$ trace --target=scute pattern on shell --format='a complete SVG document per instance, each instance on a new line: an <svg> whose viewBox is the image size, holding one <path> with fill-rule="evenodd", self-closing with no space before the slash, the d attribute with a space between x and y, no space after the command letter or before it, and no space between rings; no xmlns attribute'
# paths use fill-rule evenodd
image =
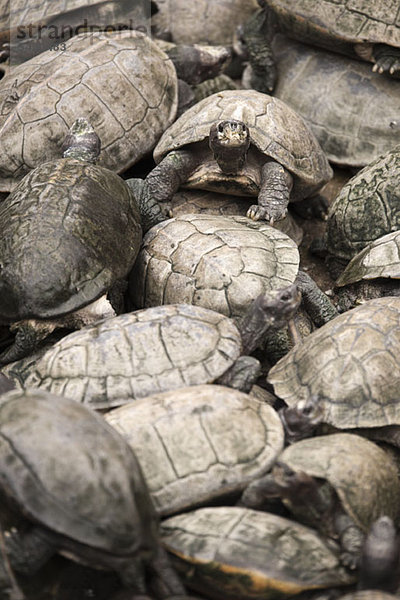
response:
<svg viewBox="0 0 400 600"><path fill-rule="evenodd" d="M299 345L295 347L270 370L268 380L274 387L274 392L290 406L302 399L308 399L313 395L318 395L323 411L325 421L337 427L376 427L391 424L392 419L398 419L398 411L400 375L400 365L398 359L400 352L400 297L386 297L369 301L340 315L311 334Z"/></svg>
<svg viewBox="0 0 400 600"><path fill-rule="evenodd" d="M124 404L134 399L185 386L211 382L224 373L240 355L241 341L239 331L231 320L213 311L183 304L157 307L124 314L68 335L58 342L42 357L25 383L25 388L38 387L88 404L94 408L110 408Z"/></svg>
<svg viewBox="0 0 400 600"><path fill-rule="evenodd" d="M332 171L317 141L302 118L280 100L253 90L227 90L212 95L199 102L189 109L166 130L154 150L154 158L157 163L170 151L207 138L212 124L219 120L232 119L242 120L249 127L251 142L264 154L279 162L298 178L298 196L307 195L330 179Z"/></svg>
<svg viewBox="0 0 400 600"><path fill-rule="evenodd" d="M188 214L166 221L152 228L146 235L132 274L132 298L137 307L142 307L184 302L218 311L230 317L242 317L249 305L259 294L286 287L294 282L298 272L300 258L296 244L285 234L263 222L255 222L245 217L204 215L192 215Z"/></svg>
<svg viewBox="0 0 400 600"><path fill-rule="evenodd" d="M400 195L398 182L400 170L400 147L398 146L391 151L377 159L360 171L343 187L330 207L327 225L327 249L333 255L344 260L348 261L369 243L382 236L400 228Z"/></svg>
<svg viewBox="0 0 400 600"><path fill-rule="evenodd" d="M358 526L364 531L368 531L373 522L381 515L389 515L396 523L399 517L400 495L400 484L395 463L389 454L374 443L358 435L342 433L314 437L302 440L285 448L278 460L287 465L296 472L303 471L314 477L325 479L331 484L338 494L343 506Z"/></svg>
<svg viewBox="0 0 400 600"><path fill-rule="evenodd" d="M145 398L121 407L106 414L105 418L109 424L116 428L132 447L144 473L156 510L160 516L166 516L214 499L230 492L242 490L252 479L267 472L283 448L284 440L283 428L279 417L272 407L236 390L219 385L198 385L184 388Z"/></svg>
<svg viewBox="0 0 400 600"><path fill-rule="evenodd" d="M395 231L379 238L367 246L356 255L354 256L336 282L336 286L342 286L360 281L362 279L391 278L400 279L400 231Z"/></svg>
<svg viewBox="0 0 400 600"><path fill-rule="evenodd" d="M215 507L200 509L164 520L161 525L162 540L170 553L177 556L176 567L189 577L195 571L196 577L191 577L192 581L196 580L205 590L212 588L216 598L240 598L247 597L265 599L286 598L303 590L350 584L355 580L340 564L338 555L326 545L322 538L313 530L293 521L265 512L236 507Z"/></svg>
<svg viewBox="0 0 400 600"><path fill-rule="evenodd" d="M131 556L142 546L155 547L154 511L135 457L119 434L100 417L77 403L39 390L11 391L0 398L0 457L1 481L14 500L28 517L53 531L70 539L85 546L122 556Z"/></svg>
<svg viewBox="0 0 400 600"><path fill-rule="evenodd" d="M11 18L11 27L14 28L19 25L27 25L46 22L54 16L63 14L78 9L99 4L99 0L85 0L84 4L81 0L53 0L49 1L43 0L31 0L27 2L24 0L8 0L2 3L2 10L0 16L0 31L6 30L10 28L10 16Z"/></svg>
<svg viewBox="0 0 400 600"><path fill-rule="evenodd" d="M0 277L0 317L3 322L13 321L26 318L49 318L66 314L85 306L105 294L118 279L125 277L131 268L139 250L142 235L139 212L129 188L119 176L104 168L73 159L58 159L41 165L28 174L0 206L0 259L2 266ZM116 241L116 233L121 237Z"/></svg>
<svg viewBox="0 0 400 600"><path fill-rule="evenodd" d="M299 22L305 32L314 30L329 33L330 37L356 43L368 42L375 43L386 43L390 45L400 47L400 29L398 21L398 5L397 0L380 0L372 3L368 0L298 0L294 2L290 0L268 0L268 5L278 12Z"/></svg>
<svg viewBox="0 0 400 600"><path fill-rule="evenodd" d="M0 132L3 142L0 149L0 189L7 192L30 169L45 161L59 157L61 144L77 116L87 118L101 139L102 147L99 164L119 173L133 164L153 148L163 131L174 119L177 106L177 82L175 69L169 58L144 34L134 31L82 34L74 37L65 43L66 49L62 52L47 51L14 68L1 82L0 97Z"/></svg>

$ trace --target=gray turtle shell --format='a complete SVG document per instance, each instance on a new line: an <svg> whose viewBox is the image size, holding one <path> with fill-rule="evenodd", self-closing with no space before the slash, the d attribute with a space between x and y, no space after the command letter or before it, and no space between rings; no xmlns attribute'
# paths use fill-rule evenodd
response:
<svg viewBox="0 0 400 600"><path fill-rule="evenodd" d="M154 150L154 158L157 163L169 152L207 139L211 125L217 121L229 119L241 120L248 126L252 146L258 150L254 154L252 168L245 165L243 172L235 176L224 175L210 155L210 162L196 170L187 181L189 185L203 189L213 189L239 195L258 195L260 181L260 168L265 161L265 156L274 159L294 174L293 199L300 200L318 189L332 177L332 171L326 158L313 134L303 119L281 100L253 90L228 90L216 93L202 100L189 109L167 129ZM228 186L232 181L236 183L231 190ZM243 186L243 190L238 191L239 184Z"/></svg>
<svg viewBox="0 0 400 600"><path fill-rule="evenodd" d="M369 243L382 236L400 228L400 214L399 207L400 195L398 181L400 170L400 145L371 163L352 177L339 193L330 208L328 217L326 235L328 252L335 257L347 262Z"/></svg>
<svg viewBox="0 0 400 600"><path fill-rule="evenodd" d="M72 550L77 557L85 557L86 548L105 552L104 563L110 556L128 557L147 549L153 549L157 542L155 512L138 463L132 451L121 436L98 415L74 401L37 390L11 391L0 398L0 464L2 493L23 512L27 518L57 534L60 549Z"/></svg>
<svg viewBox="0 0 400 600"><path fill-rule="evenodd" d="M163 520L161 527L162 542L171 554L175 565L187 585L199 591L213 590L213 597L219 600L248 598L264 600L283 599L303 591L321 588L351 584L356 579L340 565L338 554L313 530L293 521L265 512L230 506L203 508Z"/></svg>
<svg viewBox="0 0 400 600"><path fill-rule="evenodd" d="M189 214L162 222L147 233L130 279L132 300L136 306L141 307L184 302L215 310L233 318L243 316L249 305L259 294L288 286L295 281L298 271L300 258L296 244L287 235L263 222L255 222L245 217L204 215L193 215Z"/></svg>
<svg viewBox="0 0 400 600"><path fill-rule="evenodd" d="M319 142L329 161L344 166L364 167L382 154L391 150L398 142L398 131L390 127L390 122L398 118L399 112L400 81L373 72L369 65L363 62L294 42L282 36L275 36L273 47L278 69L278 83L273 93L305 119Z"/></svg>
<svg viewBox="0 0 400 600"><path fill-rule="evenodd" d="M2 141L0 149L0 191L8 191L32 168L44 162L58 157L61 144L78 115L89 120L102 142L99 164L118 172L128 168L153 148L162 133L175 117L177 106L177 79L175 69L169 58L145 35L136 31L83 34L74 37L64 44L66 48L63 52L47 51L14 68L0 83L0 133Z"/></svg>
<svg viewBox="0 0 400 600"><path fill-rule="evenodd" d="M86 327L63 338L42 356L25 382L24 387L37 387L66 396L100 409L120 406L135 399L185 386L213 382L231 366L241 353L241 339L239 331L232 320L216 312L199 307L182 304L161 306L142 310L107 319L94 326Z"/></svg>
<svg viewBox="0 0 400 600"><path fill-rule="evenodd" d="M142 236L139 211L130 189L118 175L104 168L73 159L58 159L44 164L31 171L0 206L0 260L2 267L0 274L0 320L7 322L28 318L40 318L45 319L63 315L78 309L92 302L107 292L116 280L126 276L133 264L138 253Z"/></svg>
<svg viewBox="0 0 400 600"><path fill-rule="evenodd" d="M267 4L278 17L279 23L287 33L301 40L335 49L341 48L340 41L350 44L383 43L394 46L400 47L400 30L397 18L397 3L384 0L378 0L374 2L359 0L301 0L294 2L290 0L267 0Z"/></svg>
<svg viewBox="0 0 400 600"><path fill-rule="evenodd" d="M380 278L387 278L400 279L400 231L395 231L379 238L369 244L362 250L354 256L336 282L336 286L342 286L357 282L363 279L368 280Z"/></svg>
<svg viewBox="0 0 400 600"><path fill-rule="evenodd" d="M121 407L106 414L105 418L109 424L116 428L131 446L140 463L157 512L161 516L170 515L206 502L210 502L230 492L239 492L254 478L268 471L283 448L284 442L283 426L278 415L272 407L236 390L219 385L200 385L187 387L145 398Z"/></svg>
<svg viewBox="0 0 400 600"><path fill-rule="evenodd" d="M396 464L389 454L372 442L358 435L343 433L338 433L305 439L286 447L279 457L279 462L286 465L295 472L302 471L316 478L327 480L336 491L343 507L357 525L364 531L368 531L373 522L381 515L389 515L396 523L399 516L400 486ZM296 515L296 507L294 503L291 508Z"/></svg>
<svg viewBox="0 0 400 600"><path fill-rule="evenodd" d="M368 301L361 305L340 315L309 335L303 342L292 349L269 371L268 380L274 387L275 393L291 407L301 400L309 400L313 394L318 396L324 422L340 428L376 427L398 423L398 392L400 381L400 367L398 359L400 351L400 297L386 297Z"/></svg>

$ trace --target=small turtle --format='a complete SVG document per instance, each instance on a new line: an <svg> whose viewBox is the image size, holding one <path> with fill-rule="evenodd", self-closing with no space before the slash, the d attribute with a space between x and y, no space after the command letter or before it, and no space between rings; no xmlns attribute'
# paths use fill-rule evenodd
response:
<svg viewBox="0 0 400 600"><path fill-rule="evenodd" d="M372 70L396 77L400 77L400 29L397 19L397 4L381 0L373 3L361 1L350 2L346 0L314 0L258 0L263 9L253 14L243 27L242 38L246 45L253 71L252 86L257 90L269 93L273 90L276 81L277 71L271 44L275 33L279 31L297 40L375 63Z"/></svg>
<svg viewBox="0 0 400 600"><path fill-rule="evenodd" d="M400 350L400 297L385 297L371 300L338 316L309 335L301 345L297 345L269 371L268 380L277 396L285 401L288 406L312 411L312 397L316 398L322 421L340 429L371 428L399 423L398 391L400 379L400 368L398 357Z"/></svg>
<svg viewBox="0 0 400 600"><path fill-rule="evenodd" d="M389 124L398 118L399 112L400 81L380 76L372 72L366 63L292 41L282 36L276 36L273 45L279 76L274 95L284 101L308 123L330 162L342 166L364 167L398 144L398 131Z"/></svg>
<svg viewBox="0 0 400 600"><path fill-rule="evenodd" d="M205 214L226 216L230 215L235 216L245 216L252 203L252 199L247 199L232 195L201 190L179 189L173 197L168 207L168 213L171 218L187 214ZM289 211L285 218L275 223L274 227L289 236L299 246L303 238L303 231Z"/></svg>
<svg viewBox="0 0 400 600"><path fill-rule="evenodd" d="M196 385L146 397L109 412L105 416L106 421L118 430L131 446L141 466L154 504L159 515L163 517L203 504L210 503L227 495L241 492L251 480L268 471L283 448L284 440L283 426L276 411L270 406L234 389L219 385Z"/></svg>
<svg viewBox="0 0 400 600"><path fill-rule="evenodd" d="M212 597L218 600L240 600L244 599L281 600L301 592L327 588L333 586L346 586L354 582L355 578L340 565L337 550L334 544L329 545L313 530L291 520L272 514L239 507L212 507L203 508L166 519L161 524L162 543L171 555L172 562L188 587L205 594L212 589Z"/></svg>
<svg viewBox="0 0 400 600"><path fill-rule="evenodd" d="M347 310L369 299L384 296L400 296L400 286L399 282L400 276L400 231L396 231L383 236L372 242L352 258L335 284L335 290L339 297L339 305L342 310Z"/></svg>
<svg viewBox="0 0 400 600"><path fill-rule="evenodd" d="M304 121L284 103L280 100L252 90L227 90L209 96L186 111L164 134L154 150L154 158L158 164L146 178L147 192L150 197L160 202L170 200L182 183L192 187L245 196L258 196L258 205L252 205L246 215L255 220L266 219L272 222L284 218L289 200L297 202L315 194L332 176L332 170L317 141Z"/></svg>
<svg viewBox="0 0 400 600"><path fill-rule="evenodd" d="M400 146L397 146L371 163L360 171L345 184L330 207L327 222L326 236L324 240L313 243L311 250L326 256L326 263L335 278L339 275L350 259L369 243L384 235L396 230L400 229L400 217L399 204L400 196L398 182L400 167Z"/></svg>
<svg viewBox="0 0 400 600"><path fill-rule="evenodd" d="M379 516L386 515L397 522L399 515L400 484L395 463L387 453L372 442L354 434L338 433L301 440L285 448L269 474L251 483L243 493L240 504L252 508L259 506L266 497L280 497L286 506L297 519L307 525L315 528L323 535L340 541L342 563L352 569L356 569L360 559L365 535Z"/></svg>
<svg viewBox="0 0 400 600"><path fill-rule="evenodd" d="M1 492L2 502L14 512L19 511L24 519L16 530L12 528L4 538L5 549L12 568L18 573L26 574L36 571L56 552L94 567L114 570L119 574L124 585L139 593L145 593L145 584L142 571L142 561L152 568L157 576L162 576L172 593L184 593L183 588L167 562L158 540L158 526L156 514L139 465L133 452L125 441L101 416L71 400L37 390L8 392L0 398L0 427L1 435L0 454Z"/></svg>
<svg viewBox="0 0 400 600"><path fill-rule="evenodd" d="M16 333L14 344L0 355L0 363L10 362L29 354L56 327L76 328L116 314L106 295L112 286L128 274L138 254L142 236L139 210L131 190L120 177L107 169L94 165L100 151L100 140L86 119L77 119L64 143L64 158L46 162L29 173L0 206L0 323L10 325Z"/></svg>
<svg viewBox="0 0 400 600"><path fill-rule="evenodd" d="M283 326L296 310L300 301L300 294L294 284L287 288L260 296L254 302L237 327L230 318L210 310L190 305L167 305L145 309L111 318L67 336L54 345L36 364L33 371L21 385L25 387L38 387L73 398L79 402L84 402L99 410L118 406L139 398L189 385L217 382L248 391L258 376L260 366L257 360L248 356L265 336Z"/></svg>
<svg viewBox="0 0 400 600"><path fill-rule="evenodd" d="M65 43L65 50L61 52L47 51L14 68L1 82L0 91L0 191L9 191L29 170L47 160L57 157L60 145L77 115L88 118L102 140L102 152L98 164L120 173L153 149L165 128L172 123L176 115L178 86L176 72L171 60L145 34L135 31L124 32L80 34Z"/></svg>

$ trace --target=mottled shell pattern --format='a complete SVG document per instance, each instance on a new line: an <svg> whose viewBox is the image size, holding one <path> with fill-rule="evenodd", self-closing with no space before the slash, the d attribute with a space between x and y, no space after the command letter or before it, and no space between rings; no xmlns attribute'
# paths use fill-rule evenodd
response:
<svg viewBox="0 0 400 600"><path fill-rule="evenodd" d="M314 395L318 395L324 421L338 428L376 427L398 423L399 407L400 364L398 358L400 354L400 297L386 297L371 300L338 316L314 332L288 352L269 372L268 381L273 385L275 393L291 407L301 400L308 400Z"/></svg>
<svg viewBox="0 0 400 600"><path fill-rule="evenodd" d="M381 515L389 515L396 523L399 517L400 487L396 465L390 455L374 443L358 435L342 433L306 438L287 447L279 457L279 462L286 465L295 472L303 471L311 476L328 481L337 493L345 510L363 531L368 531L373 522ZM296 506L294 502L293 507L294 514Z"/></svg>
<svg viewBox="0 0 400 600"><path fill-rule="evenodd" d="M137 308L183 302L215 310L230 317L242 317L249 305L259 294L286 287L295 281L298 271L300 258L296 244L287 235L263 222L255 222L243 217L187 214L164 222L152 228L145 236L142 247L131 275L131 298Z"/></svg>
<svg viewBox="0 0 400 600"><path fill-rule="evenodd" d="M66 49L61 52L47 51L14 68L1 82L0 97L0 134L3 142L0 148L0 191L8 191L31 169L47 160L59 158L61 144L78 115L89 120L102 142L99 164L120 173L153 149L164 129L174 120L177 107L177 81L175 69L169 58L145 35L136 31L123 32L83 34L74 37L65 43Z"/></svg>
<svg viewBox="0 0 400 600"><path fill-rule="evenodd" d="M195 584L198 591L213 589L213 596L218 600L247 598L266 600L284 599L303 591L350 584L356 579L340 564L338 553L328 547L323 539L312 529L288 519L266 512L231 506L227 507L209 507L178 515L165 520L161 524L162 542L172 555L176 567L185 581L191 585Z"/></svg>
<svg viewBox="0 0 400 600"><path fill-rule="evenodd" d="M157 512L161 516L173 514L207 501L209 502L230 492L239 492L254 478L267 472L283 448L284 442L283 426L278 415L271 406L250 397L237 390L219 385L200 385L187 387L141 399L109 412L104 416L108 423L117 429L131 446L140 463Z"/></svg>
<svg viewBox="0 0 400 600"><path fill-rule="evenodd" d="M211 383L228 369L241 354L241 336L232 320L218 313L202 308L183 304L150 308L107 319L95 325L70 334L58 342L43 355L24 384L26 388L36 387L69 397L98 409L105 409L119 406L135 399L189 385Z"/></svg>
<svg viewBox="0 0 400 600"><path fill-rule="evenodd" d="M200 142L208 138L211 125L221 120L234 119L243 121L249 127L251 143L258 151L258 168L249 178L258 179L247 195L257 195L260 182L259 168L265 161L263 155L279 162L295 176L293 191L294 199L302 199L319 188L332 177L332 170L315 137L303 119L299 116L281 100L253 90L227 90L212 95L199 102L189 109L165 131L154 151L155 162L159 162L168 152L196 142ZM236 176L226 176L219 169L219 178L223 181L235 180ZM200 174L197 186L202 188L207 178L207 174ZM196 179L196 172L189 178L188 183ZM243 171L246 176L246 164ZM231 193L228 188L226 192Z"/></svg>

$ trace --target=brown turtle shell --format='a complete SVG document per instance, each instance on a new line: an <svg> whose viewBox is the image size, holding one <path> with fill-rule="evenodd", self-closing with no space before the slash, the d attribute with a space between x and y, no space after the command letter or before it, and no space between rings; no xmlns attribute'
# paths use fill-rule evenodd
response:
<svg viewBox="0 0 400 600"><path fill-rule="evenodd" d="M154 157L157 163L169 152L208 139L211 125L220 120L234 119L243 121L249 127L251 143L255 150L249 152L249 161L253 164L245 165L242 172L235 176L224 175L210 153L210 162L196 170L188 180L188 184L203 189L213 189L239 195L258 195L260 183L260 168L268 157L280 163L294 175L293 199L302 199L318 189L332 177L332 171L327 160L316 139L303 119L281 100L253 90L226 90L207 97L189 109L167 129L154 150ZM229 183L239 184L242 178L242 190L234 191L229 188Z"/></svg>
<svg viewBox="0 0 400 600"><path fill-rule="evenodd" d="M177 106L177 79L175 69L169 58L145 35L136 31L123 32L83 34L74 37L65 43L65 50L61 52L47 51L14 68L1 82L0 91L0 191L9 191L31 169L46 161L60 157L61 144L77 116L87 118L103 142L98 164L120 173L152 150L162 133L175 117Z"/></svg>

